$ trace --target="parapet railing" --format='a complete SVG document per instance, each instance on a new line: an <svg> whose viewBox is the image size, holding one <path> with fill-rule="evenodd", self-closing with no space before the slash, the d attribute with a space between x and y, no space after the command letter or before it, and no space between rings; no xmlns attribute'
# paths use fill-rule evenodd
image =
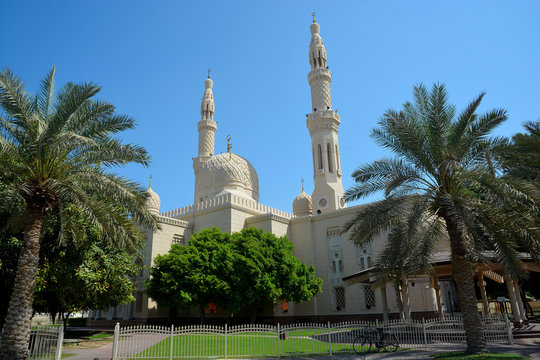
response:
<svg viewBox="0 0 540 360"><path fill-rule="evenodd" d="M293 217L293 215L284 211L262 204L254 200L233 194L226 194L207 199L201 202L164 212L160 215L167 217L174 218L183 217L199 212L219 207L225 205L237 205L257 212L261 214L270 213L289 219Z"/></svg>

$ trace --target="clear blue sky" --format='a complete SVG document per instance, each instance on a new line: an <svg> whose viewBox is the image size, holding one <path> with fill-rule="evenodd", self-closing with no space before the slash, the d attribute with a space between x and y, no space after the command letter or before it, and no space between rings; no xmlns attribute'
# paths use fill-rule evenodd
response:
<svg viewBox="0 0 540 360"><path fill-rule="evenodd" d="M194 178L191 158L197 156L197 125L207 69L212 69L218 126L216 137L216 153L225 152L227 135L231 133L234 152L247 158L259 172L261 203L291 212L293 199L300 191L300 178L305 177L307 193L313 190L310 137L305 124L305 115L311 108L310 90L307 82L311 13L316 10L333 77L333 107L339 110L342 122L339 135L344 188L353 184L350 175L357 166L386 155L368 135L386 108L399 108L403 102L410 99L413 85L422 82L429 86L434 82L446 82L452 103L461 109L481 91L487 91L481 112L497 107L506 108L511 118L496 133L508 136L520 130L523 121L540 119L540 1L180 1L18 1L0 0L0 65L10 68L25 80L29 91L36 92L40 80L53 64L57 66L57 85L72 81L94 81L104 87L100 96L116 105L118 112L129 114L137 119L138 127L124 136L126 141L142 144L153 155L151 168L133 167L123 168L118 172L145 184L153 174L152 186L162 198L162 212L193 203Z"/></svg>

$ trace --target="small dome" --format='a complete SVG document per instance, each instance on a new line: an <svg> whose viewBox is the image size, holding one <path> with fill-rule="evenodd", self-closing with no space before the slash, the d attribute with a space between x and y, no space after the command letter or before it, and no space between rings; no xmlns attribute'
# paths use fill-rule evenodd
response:
<svg viewBox="0 0 540 360"><path fill-rule="evenodd" d="M296 216L301 216L308 215L312 214L312 199L310 195L306 193L302 190L302 192L297 196L296 197L293 202L293 214Z"/></svg>
<svg viewBox="0 0 540 360"><path fill-rule="evenodd" d="M213 81L209 76L205 81L205 88L208 89L212 89L213 85Z"/></svg>
<svg viewBox="0 0 540 360"><path fill-rule="evenodd" d="M259 185L257 172L253 166L244 158L236 154L235 153L222 153L212 157L202 164L196 172L196 198L199 202L201 198L213 197L225 193L235 193L247 196L257 201L259 197Z"/></svg>
<svg viewBox="0 0 540 360"><path fill-rule="evenodd" d="M152 189L149 185L149 187L146 192L147 192L149 196L146 201L147 208L150 213L154 215L159 215L160 213L160 198L158 194L152 190Z"/></svg>

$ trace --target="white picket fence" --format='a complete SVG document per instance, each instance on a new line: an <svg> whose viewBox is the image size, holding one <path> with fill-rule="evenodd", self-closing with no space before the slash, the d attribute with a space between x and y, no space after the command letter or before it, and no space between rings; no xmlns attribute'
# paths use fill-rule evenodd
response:
<svg viewBox="0 0 540 360"><path fill-rule="evenodd" d="M63 335L63 326L33 326L30 335L29 349L30 353L30 360L60 360L62 351Z"/></svg>
<svg viewBox="0 0 540 360"><path fill-rule="evenodd" d="M179 327L170 327L146 325L121 327L118 323L115 328L112 360L128 359L160 359L221 358L276 357L298 355L353 353L352 345L355 338L367 328L381 327L386 332L394 334L398 340L401 348L422 349L444 345L463 347L465 343L465 336L462 319L453 317L423 321L393 321L385 323L373 322L344 322L336 324L318 324L312 323L285 325L248 325L228 326L198 325ZM482 318L484 335L488 344L513 343L511 325L506 316L491 316Z"/></svg>

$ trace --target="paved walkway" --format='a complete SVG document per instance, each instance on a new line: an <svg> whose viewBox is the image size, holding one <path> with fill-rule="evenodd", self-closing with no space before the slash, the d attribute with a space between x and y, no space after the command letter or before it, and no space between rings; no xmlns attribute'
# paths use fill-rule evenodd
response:
<svg viewBox="0 0 540 360"><path fill-rule="evenodd" d="M416 350L391 353L378 353L361 356L352 354L331 356L320 355L307 357L285 358L292 360L319 360L323 359L338 360L365 360L392 359L396 360L407 359L411 360L416 359L420 360L427 359L432 359L431 354L438 352L446 352L464 350L456 347L442 347L435 351L431 350L427 351ZM540 338L535 338L531 339L520 339L515 341L515 345L503 345L489 346L490 352L515 353L520 354L534 360L540 360ZM82 349L70 348L63 351L66 354L77 354L66 358L70 360L80 360L111 359L112 349L112 342L100 348Z"/></svg>

